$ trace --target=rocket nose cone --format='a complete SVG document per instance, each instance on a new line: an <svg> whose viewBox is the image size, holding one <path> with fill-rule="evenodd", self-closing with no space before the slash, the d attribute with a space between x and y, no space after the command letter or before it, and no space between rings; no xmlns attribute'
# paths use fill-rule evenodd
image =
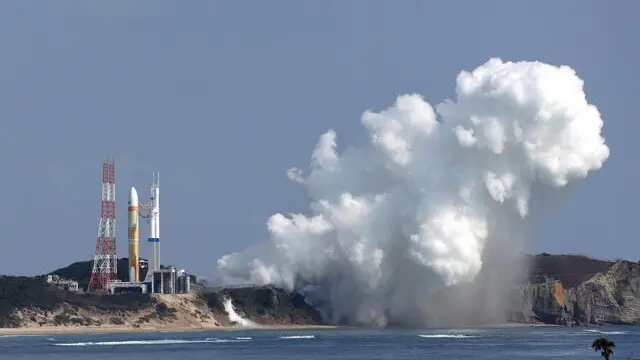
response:
<svg viewBox="0 0 640 360"><path fill-rule="evenodd" d="M133 186L130 190L129 197L129 202L130 206L138 206L138 197L137 192Z"/></svg>

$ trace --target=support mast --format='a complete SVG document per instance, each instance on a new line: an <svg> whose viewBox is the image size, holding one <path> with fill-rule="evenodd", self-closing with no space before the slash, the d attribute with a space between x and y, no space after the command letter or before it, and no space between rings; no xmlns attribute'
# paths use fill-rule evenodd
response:
<svg viewBox="0 0 640 360"><path fill-rule="evenodd" d="M101 214L98 227L98 234L89 285L89 291L96 292L106 292L109 288L109 282L117 279L116 231L115 194L115 165L113 159L112 161L103 163L103 168L101 190Z"/></svg>

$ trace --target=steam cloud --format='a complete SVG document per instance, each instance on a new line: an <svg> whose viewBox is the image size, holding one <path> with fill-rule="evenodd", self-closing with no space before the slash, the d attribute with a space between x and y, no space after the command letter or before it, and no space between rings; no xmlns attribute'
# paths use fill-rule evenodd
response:
<svg viewBox="0 0 640 360"><path fill-rule="evenodd" d="M243 327L259 327L256 323L244 318L236 312L232 302L232 298L226 298L223 303L224 308L228 315L229 321Z"/></svg>
<svg viewBox="0 0 640 360"><path fill-rule="evenodd" d="M313 151L308 176L298 169L289 170L289 178L307 187L311 199L312 215L277 213L268 219L270 242L244 252L226 255L218 260L218 270L226 283L274 284L303 292L323 310L330 321L374 325L444 322L441 310L467 306L438 295L446 288L479 280L478 274L497 259L507 256L506 246L519 239L517 222L528 217L534 184L557 189L600 168L610 155L600 131L603 123L597 108L587 102L582 81L569 66L558 67L538 62L506 62L494 57L471 72L462 71L457 77L456 98L433 107L417 94L399 96L393 106L379 113L366 110L361 121L369 136L369 143L362 148L351 147L338 154L335 132L331 130L322 135ZM500 274L511 271L502 267Z"/></svg>

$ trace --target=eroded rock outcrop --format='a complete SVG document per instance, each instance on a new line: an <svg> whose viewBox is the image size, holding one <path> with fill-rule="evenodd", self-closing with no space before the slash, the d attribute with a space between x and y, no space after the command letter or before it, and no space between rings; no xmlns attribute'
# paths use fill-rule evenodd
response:
<svg viewBox="0 0 640 360"><path fill-rule="evenodd" d="M533 284L527 284L514 288L511 301L512 307L509 311L509 320L516 322L534 323L539 322L550 324L571 325L620 324L640 324L640 264L622 260L611 264L607 270L596 274L572 287L568 287L560 280L549 278L543 283Z"/></svg>

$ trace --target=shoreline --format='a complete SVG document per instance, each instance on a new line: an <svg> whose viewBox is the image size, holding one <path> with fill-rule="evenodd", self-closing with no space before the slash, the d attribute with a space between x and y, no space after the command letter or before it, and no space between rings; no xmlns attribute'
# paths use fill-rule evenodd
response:
<svg viewBox="0 0 640 360"><path fill-rule="evenodd" d="M71 334L81 335L119 333L170 333L193 332L217 332L242 331L304 330L351 329L366 329L366 327L355 327L332 325L262 325L257 327L223 326L206 327L192 326L167 325L163 326L131 327L131 326L60 326L36 327L6 328L0 328L0 336L40 335ZM494 328L517 327L556 327L560 325L548 324L504 323L505 324L485 325L458 325L430 327L419 330L428 330L466 328Z"/></svg>
<svg viewBox="0 0 640 360"><path fill-rule="evenodd" d="M39 327L5 328L0 328L0 336L38 335L69 334L79 334L83 335L94 334L125 333L159 333L182 332L205 332L228 331L257 331L280 330L301 330L324 329L336 329L345 327L326 325L264 325L257 327L224 326L206 327L182 326L169 326L140 327L122 326L84 326L70 327L61 326Z"/></svg>

